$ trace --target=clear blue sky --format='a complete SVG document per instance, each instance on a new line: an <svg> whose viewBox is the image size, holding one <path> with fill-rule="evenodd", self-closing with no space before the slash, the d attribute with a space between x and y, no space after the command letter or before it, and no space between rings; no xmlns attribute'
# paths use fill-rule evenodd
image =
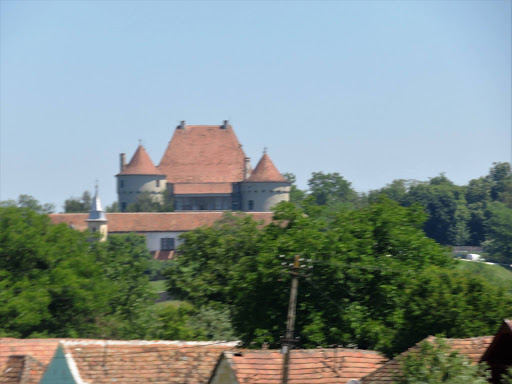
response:
<svg viewBox="0 0 512 384"><path fill-rule="evenodd" d="M20 194L29 194L62 210L64 199L93 189L95 178L99 179L102 201L107 205L116 199L115 184L119 153L125 152L130 159L140 139L157 165L176 126L183 119L189 124L219 124L229 118L254 167L265 145L280 172L293 172L304 189L312 171L339 172L360 192L381 187L397 178L425 180L442 172L459 185L487 173L493 162L511 160L511 0L501 1L330 1L326 2L174 1L1 1L0 116L0 199L16 198Z"/></svg>

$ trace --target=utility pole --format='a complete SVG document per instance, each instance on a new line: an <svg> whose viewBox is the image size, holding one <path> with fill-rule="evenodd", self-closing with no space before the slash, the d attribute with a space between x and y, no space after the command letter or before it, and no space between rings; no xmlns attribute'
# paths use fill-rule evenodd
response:
<svg viewBox="0 0 512 384"><path fill-rule="evenodd" d="M287 324L285 336L282 340L282 352L284 355L283 359L282 380L282 384L288 384L289 367L290 357L290 352L292 348L298 341L294 338L294 332L296 312L298 285L298 281L300 266L300 255L295 255L293 264L290 273L292 277L288 311L287 320Z"/></svg>

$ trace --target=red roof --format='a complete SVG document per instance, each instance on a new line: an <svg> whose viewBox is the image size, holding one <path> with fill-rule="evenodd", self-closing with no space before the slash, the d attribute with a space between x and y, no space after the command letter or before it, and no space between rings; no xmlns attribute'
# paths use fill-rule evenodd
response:
<svg viewBox="0 0 512 384"><path fill-rule="evenodd" d="M131 160L128 164L123 171L122 171L117 175L160 175L161 173L154 165L146 151L142 145L139 145L136 151Z"/></svg>
<svg viewBox="0 0 512 384"><path fill-rule="evenodd" d="M244 175L244 162L245 154L231 126L212 126L202 125L196 126L188 125L183 129L177 128L158 166L159 171L167 176L168 183L202 183L213 182L230 183L243 181Z"/></svg>
<svg viewBox="0 0 512 384"><path fill-rule="evenodd" d="M7 360L6 364L0 372L0 383L5 384L37 384L42 376L47 366L28 356L22 356L18 355L16 356L10 356Z"/></svg>
<svg viewBox="0 0 512 384"><path fill-rule="evenodd" d="M317 383L328 384L346 384L348 380L360 378L376 369L385 359L379 352L350 349L316 349L314 350L294 350L290 351L289 374L288 383L293 384L313 384ZM239 384L280 384L282 379L283 354L274 350L247 350L236 354L224 353L224 357L229 361Z"/></svg>
<svg viewBox="0 0 512 384"><path fill-rule="evenodd" d="M53 357L60 341L65 340L56 338L48 339L27 339L5 338L0 338L0 382L8 382L9 375L6 375L11 371L7 372L8 368L20 370L18 369L23 369L23 374L20 378L28 380L28 383L38 383L44 372L45 368ZM19 358L12 358L16 356Z"/></svg>
<svg viewBox="0 0 512 384"><path fill-rule="evenodd" d="M270 158L267 153L264 153L258 164L250 176L246 181L251 182L288 182L280 173L275 166Z"/></svg>
<svg viewBox="0 0 512 384"><path fill-rule="evenodd" d="M210 226L222 218L225 212L197 211L191 212L179 212L157 213L149 212L127 213L106 213L108 229L108 233L123 232L183 232L192 230L202 226ZM88 214L84 213L77 213L75 214L50 214L49 216L53 224L65 223L72 226L78 230L83 230L87 229L86 219L88 218ZM271 223L273 212L251 212L249 213L233 213L233 215L243 215L248 214L258 221L263 221L265 225Z"/></svg>
<svg viewBox="0 0 512 384"><path fill-rule="evenodd" d="M174 184L174 189L173 191L174 195L187 194L231 194L233 190L233 183L180 183L178 184Z"/></svg>
<svg viewBox="0 0 512 384"><path fill-rule="evenodd" d="M469 357L472 362L478 363L490 344L493 338L492 336L485 336L483 337L479 337L459 339L444 339L449 347ZM383 366L366 376L361 380L363 384L390 384L394 381L396 376L400 374L401 367L399 359L396 358L385 363ZM400 356L418 350L419 348L418 344L398 356ZM436 337L430 336L426 340L430 342L434 341Z"/></svg>
<svg viewBox="0 0 512 384"><path fill-rule="evenodd" d="M237 343L157 341L103 341L99 340L92 342L82 342L66 341L61 344L65 353L76 365L77 371L83 382L96 384L125 383L171 383L206 384L222 352L234 348Z"/></svg>

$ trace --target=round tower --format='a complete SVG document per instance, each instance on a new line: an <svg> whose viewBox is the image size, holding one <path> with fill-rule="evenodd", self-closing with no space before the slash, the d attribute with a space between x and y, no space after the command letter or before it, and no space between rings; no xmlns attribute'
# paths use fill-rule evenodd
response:
<svg viewBox="0 0 512 384"><path fill-rule="evenodd" d="M241 183L242 209L244 211L269 212L273 206L282 201L289 201L290 184L279 172L265 150L264 153L258 164L250 176Z"/></svg>
<svg viewBox="0 0 512 384"><path fill-rule="evenodd" d="M163 203L166 190L166 176L161 173L154 165L143 146L139 145L134 155L128 164L125 163L125 154L120 154L120 173L116 175L117 179L117 187L119 208L121 212L125 211L128 205L136 202L138 196L142 193L149 193L152 198L155 202Z"/></svg>

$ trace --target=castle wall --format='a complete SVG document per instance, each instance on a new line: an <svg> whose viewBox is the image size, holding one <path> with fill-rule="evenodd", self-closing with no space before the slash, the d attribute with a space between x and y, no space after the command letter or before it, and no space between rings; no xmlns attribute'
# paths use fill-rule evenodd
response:
<svg viewBox="0 0 512 384"><path fill-rule="evenodd" d="M242 210L245 211L266 212L270 212L273 206L282 201L289 201L290 185L289 183L277 182L241 182L242 204Z"/></svg>
<svg viewBox="0 0 512 384"><path fill-rule="evenodd" d="M124 211L125 207L132 203L135 203L139 194L144 192L148 192L152 194L154 201L163 202L164 193L166 192L166 179L164 175L117 175L117 184L118 200L121 211Z"/></svg>

